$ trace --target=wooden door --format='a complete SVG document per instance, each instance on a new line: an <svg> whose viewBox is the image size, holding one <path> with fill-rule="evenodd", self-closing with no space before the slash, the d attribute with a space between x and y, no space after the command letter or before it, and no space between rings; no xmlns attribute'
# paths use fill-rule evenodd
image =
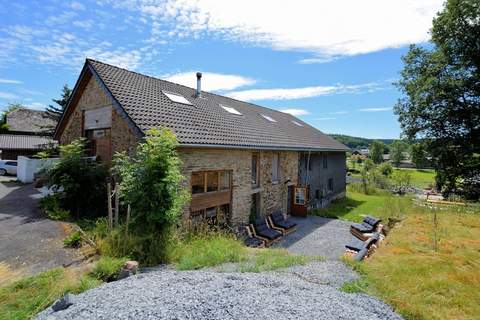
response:
<svg viewBox="0 0 480 320"><path fill-rule="evenodd" d="M293 216L306 217L307 215L307 211L308 197L309 193L308 186L292 186L290 187L291 197L290 195L291 203L291 212Z"/></svg>

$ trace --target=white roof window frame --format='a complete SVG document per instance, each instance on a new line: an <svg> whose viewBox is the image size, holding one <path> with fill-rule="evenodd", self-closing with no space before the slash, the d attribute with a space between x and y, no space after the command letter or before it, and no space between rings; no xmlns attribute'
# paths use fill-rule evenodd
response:
<svg viewBox="0 0 480 320"><path fill-rule="evenodd" d="M163 91L162 89L162 92L170 101L187 105L194 105L189 101L182 95L175 93L167 91Z"/></svg>
<svg viewBox="0 0 480 320"><path fill-rule="evenodd" d="M272 117L268 115L261 113L259 113L260 116L266 120L273 123L277 123L277 120L276 120Z"/></svg>
<svg viewBox="0 0 480 320"><path fill-rule="evenodd" d="M235 108L220 104L218 105L224 110L230 114L238 116L243 116L243 114L236 109Z"/></svg>
<svg viewBox="0 0 480 320"><path fill-rule="evenodd" d="M291 120L292 123L300 127L304 127L304 125L299 122L295 120Z"/></svg>

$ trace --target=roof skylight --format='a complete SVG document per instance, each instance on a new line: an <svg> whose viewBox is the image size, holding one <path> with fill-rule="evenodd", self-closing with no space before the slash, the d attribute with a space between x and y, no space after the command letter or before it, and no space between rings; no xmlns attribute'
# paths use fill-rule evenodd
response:
<svg viewBox="0 0 480 320"><path fill-rule="evenodd" d="M192 105L186 98L180 95L174 93L163 91L161 92L166 95L171 101L184 104L191 105Z"/></svg>
<svg viewBox="0 0 480 320"><path fill-rule="evenodd" d="M237 115L242 115L242 113L241 113L237 110L235 108L222 105L220 105L224 110L232 114Z"/></svg>
<svg viewBox="0 0 480 320"><path fill-rule="evenodd" d="M277 122L276 120L269 116L264 114L260 114L262 117L271 122Z"/></svg>
<svg viewBox="0 0 480 320"><path fill-rule="evenodd" d="M303 124L300 123L294 120L292 120L292 124L293 123L298 126L303 127Z"/></svg>

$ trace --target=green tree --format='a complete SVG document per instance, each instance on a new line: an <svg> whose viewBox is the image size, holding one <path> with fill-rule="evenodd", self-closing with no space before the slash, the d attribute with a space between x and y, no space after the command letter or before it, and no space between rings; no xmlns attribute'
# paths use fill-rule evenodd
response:
<svg viewBox="0 0 480 320"><path fill-rule="evenodd" d="M376 140L371 144L370 149L370 157L375 164L379 164L383 161L384 143L380 141Z"/></svg>
<svg viewBox="0 0 480 320"><path fill-rule="evenodd" d="M427 167L428 163L428 154L425 146L423 142L418 142L411 145L410 152L412 163L414 163L416 168L423 168Z"/></svg>
<svg viewBox="0 0 480 320"><path fill-rule="evenodd" d="M121 180L120 184L122 196L126 202L131 205L132 223L133 228L148 234L160 233L176 222L188 197L186 191L180 186L183 179L180 170L180 162L176 150L178 143L174 133L167 129L153 129L148 131L144 142L139 144L135 156L131 157L123 153L116 154L114 161L113 173Z"/></svg>
<svg viewBox="0 0 480 320"><path fill-rule="evenodd" d="M406 56L403 57L404 66L398 86L404 95L394 107L404 133L410 140L421 139L425 142L426 147L433 160L433 165L436 170L436 184L446 196L457 189L457 182L480 173L480 160L474 155L480 152L480 2L476 0L447 0L444 8L434 20L431 32L432 49L412 46Z"/></svg>
<svg viewBox="0 0 480 320"><path fill-rule="evenodd" d="M71 95L72 91L66 83L62 89L61 93L61 97L58 99L51 99L57 105L48 105L45 112L44 117L54 120L55 125L45 126L42 128L45 134L49 135L53 135L55 128L56 124L60 121L64 110L67 105Z"/></svg>
<svg viewBox="0 0 480 320"><path fill-rule="evenodd" d="M405 143L399 140L396 140L395 142L391 144L390 149L390 159L394 165L394 166L399 167L402 160L404 160L404 153L407 149L407 147Z"/></svg>
<svg viewBox="0 0 480 320"><path fill-rule="evenodd" d="M67 210L77 218L82 217L92 217L106 214L106 181L108 173L104 165L89 160L84 157L85 153L85 139L81 138L74 141L70 144L60 146L60 160L45 168L44 169L46 176L47 183L57 194L62 208Z"/></svg>

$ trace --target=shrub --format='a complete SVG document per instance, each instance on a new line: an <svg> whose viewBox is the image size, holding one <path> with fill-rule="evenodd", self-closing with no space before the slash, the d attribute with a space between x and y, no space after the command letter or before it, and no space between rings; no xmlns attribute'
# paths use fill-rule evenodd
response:
<svg viewBox="0 0 480 320"><path fill-rule="evenodd" d="M187 190L183 189L181 185L183 178L180 172L180 161L176 151L178 143L173 132L167 129L154 129L148 131L144 142L139 143L135 156L131 157L124 153L117 153L115 157L112 171L119 181L122 199L131 206L131 222L129 229L132 234L126 237L120 233L111 235L109 240L104 244L108 251L118 249L122 252L128 251L135 259L147 261L151 264L160 263L165 253L165 247L171 226L176 223L188 198ZM123 241L133 247L121 249L118 244Z"/></svg>
<svg viewBox="0 0 480 320"><path fill-rule="evenodd" d="M378 166L378 170L382 175L386 176L390 176L393 172L393 168L391 164L387 162L384 162Z"/></svg>
<svg viewBox="0 0 480 320"><path fill-rule="evenodd" d="M400 194L405 194L407 190L407 189L411 184L411 177L410 173L407 172L402 170L395 170L395 171L392 175L393 188L395 192L397 192Z"/></svg>
<svg viewBox="0 0 480 320"><path fill-rule="evenodd" d="M64 246L72 248L76 248L80 247L82 243L82 239L81 234L79 231L75 231L65 238L63 242L64 242Z"/></svg>
<svg viewBox="0 0 480 320"><path fill-rule="evenodd" d="M85 138L74 140L71 144L60 146L60 160L45 169L47 183L55 192L59 193L60 206L74 214L77 219L80 216L94 216L105 213L106 209L105 184L108 172L104 166L88 160L84 158L85 150Z"/></svg>
<svg viewBox="0 0 480 320"><path fill-rule="evenodd" d="M115 258L106 256L102 256L97 262L94 267L90 274L96 279L108 282L111 281L116 280L117 277L121 268L124 264L127 258Z"/></svg>
<svg viewBox="0 0 480 320"><path fill-rule="evenodd" d="M50 219L55 220L67 220L70 216L70 215L69 211L62 209L60 205L59 196L57 195L49 195L39 200L39 205L42 210Z"/></svg>

